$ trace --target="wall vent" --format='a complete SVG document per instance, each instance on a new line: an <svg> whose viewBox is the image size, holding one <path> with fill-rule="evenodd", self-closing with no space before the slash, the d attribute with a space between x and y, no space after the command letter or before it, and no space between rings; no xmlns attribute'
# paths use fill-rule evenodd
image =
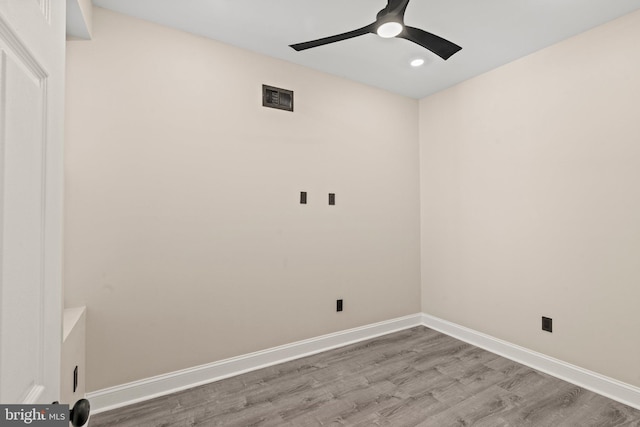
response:
<svg viewBox="0 0 640 427"><path fill-rule="evenodd" d="M262 85L263 106L273 108L289 111L293 111L293 91L274 87L266 85Z"/></svg>

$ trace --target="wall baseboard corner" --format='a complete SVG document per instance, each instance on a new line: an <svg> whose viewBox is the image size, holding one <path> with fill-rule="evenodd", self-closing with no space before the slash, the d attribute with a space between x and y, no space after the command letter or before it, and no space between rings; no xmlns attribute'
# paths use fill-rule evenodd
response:
<svg viewBox="0 0 640 427"><path fill-rule="evenodd" d="M308 356L336 348L417 326L422 325L422 315L419 313L334 333L215 362L104 389L86 393L86 397L91 403L92 413L96 414L187 389L206 384L262 368Z"/></svg>
<svg viewBox="0 0 640 427"><path fill-rule="evenodd" d="M465 342L484 349L555 377L640 410L640 388L622 382L528 349L427 314L422 314L422 321L423 325Z"/></svg>
<svg viewBox="0 0 640 427"><path fill-rule="evenodd" d="M476 331L436 317L422 313L402 317L334 333L215 362L87 393L86 398L90 400L93 414L96 414L227 378L244 373L337 348L394 332L422 325L512 360L640 410L640 388L622 382Z"/></svg>

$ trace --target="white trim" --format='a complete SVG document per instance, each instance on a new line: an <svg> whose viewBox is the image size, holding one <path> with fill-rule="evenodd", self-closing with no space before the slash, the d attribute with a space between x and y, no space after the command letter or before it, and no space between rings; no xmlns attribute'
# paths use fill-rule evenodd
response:
<svg viewBox="0 0 640 427"><path fill-rule="evenodd" d="M490 336L427 314L415 314L305 340L211 363L96 391L87 393L85 397L91 401L92 413L96 414L241 374L347 345L420 325L425 326L515 361L635 408L640 409L640 388L616 380L508 342Z"/></svg>
<svg viewBox="0 0 640 427"><path fill-rule="evenodd" d="M622 382L528 349L493 337L424 313L421 320L423 325L468 343L535 369L635 408L640 410L640 388Z"/></svg>
<svg viewBox="0 0 640 427"><path fill-rule="evenodd" d="M7 23L2 19L0 19L0 40L4 41L9 49L17 58L33 75L34 78L40 81L45 80L49 75L45 69L40 64L37 60ZM43 101L43 107L46 107L46 103Z"/></svg>
<svg viewBox="0 0 640 427"><path fill-rule="evenodd" d="M45 390L45 387L42 385L33 385L29 390L26 395L21 404L29 405L37 403Z"/></svg>
<svg viewBox="0 0 640 427"><path fill-rule="evenodd" d="M146 400L194 387L262 368L274 365L383 335L421 325L423 315L415 314L326 335L211 363L96 391L87 393L86 398L91 401L92 415Z"/></svg>
<svg viewBox="0 0 640 427"><path fill-rule="evenodd" d="M51 7L50 0L39 0L41 10L43 15L49 24L51 21Z"/></svg>

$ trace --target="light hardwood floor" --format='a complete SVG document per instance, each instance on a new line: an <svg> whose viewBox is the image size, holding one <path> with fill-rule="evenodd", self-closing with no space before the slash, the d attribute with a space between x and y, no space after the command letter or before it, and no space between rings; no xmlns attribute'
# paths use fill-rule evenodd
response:
<svg viewBox="0 0 640 427"><path fill-rule="evenodd" d="M555 427L559 426L594 427L615 426L640 427L640 411L634 409L425 327L418 327L256 371L185 391L93 416L90 427L115 426L236 426L240 427L259 426L432 426L436 427L459 426L516 426Z"/></svg>

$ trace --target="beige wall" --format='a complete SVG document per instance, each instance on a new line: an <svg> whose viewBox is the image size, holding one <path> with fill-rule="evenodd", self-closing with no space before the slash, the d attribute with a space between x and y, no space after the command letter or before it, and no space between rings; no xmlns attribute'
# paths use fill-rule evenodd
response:
<svg viewBox="0 0 640 427"><path fill-rule="evenodd" d="M87 306L87 391L98 389L419 311L423 311L640 387L639 301L640 297L640 191L640 122L638 118L640 12L627 16L420 101L411 100L274 59L95 8L93 42L68 42L65 262L66 304ZM262 83L295 89L296 113L261 108L260 89ZM540 332L540 316L554 317L554 334ZM309 191L309 205L298 205L298 192ZM336 298L345 298L345 313L335 314ZM328 192L337 192L337 207L326 206Z"/></svg>
<svg viewBox="0 0 640 427"><path fill-rule="evenodd" d="M87 306L87 391L98 389L420 311L419 226L418 102L274 59L100 9L94 9L92 42L68 42L65 258L66 304ZM295 114L261 107L261 87L263 83L295 90ZM299 191L309 191L309 205L298 205ZM327 207L327 193L336 192L337 206ZM335 299L345 300L345 312L335 313Z"/></svg>
<svg viewBox="0 0 640 427"><path fill-rule="evenodd" d="M619 19L420 101L420 121L422 225L422 300L425 312L640 387L640 189L640 48L640 11ZM554 318L554 333L541 332L542 315Z"/></svg>

